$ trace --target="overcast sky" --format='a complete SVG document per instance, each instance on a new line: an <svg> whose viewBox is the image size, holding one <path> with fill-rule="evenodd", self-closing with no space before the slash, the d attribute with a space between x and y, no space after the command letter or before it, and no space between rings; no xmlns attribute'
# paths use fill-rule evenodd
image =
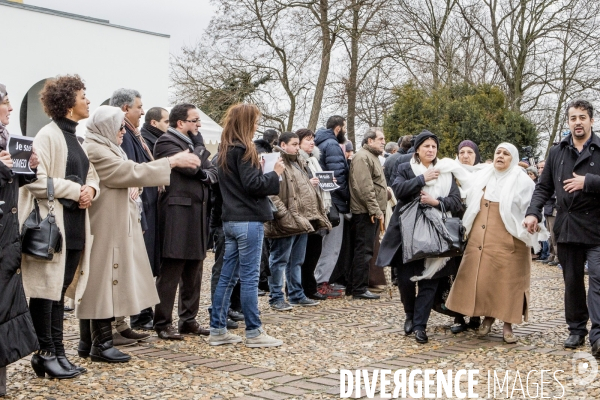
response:
<svg viewBox="0 0 600 400"><path fill-rule="evenodd" d="M23 0L26 4L78 14L108 20L113 24L171 35L170 50L172 54L177 54L183 45L193 45L199 40L203 32L207 27L214 10L209 0Z"/></svg>

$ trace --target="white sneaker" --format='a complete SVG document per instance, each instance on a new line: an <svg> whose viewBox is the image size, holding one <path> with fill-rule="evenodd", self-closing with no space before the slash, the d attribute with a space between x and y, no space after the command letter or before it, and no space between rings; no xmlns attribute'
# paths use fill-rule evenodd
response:
<svg viewBox="0 0 600 400"><path fill-rule="evenodd" d="M246 338L246 346L251 348L264 347L277 347L282 345L283 341L275 338L268 335L264 332L260 332L262 333L258 336L253 338Z"/></svg>
<svg viewBox="0 0 600 400"><path fill-rule="evenodd" d="M211 334L208 341L210 346L216 346L221 345L238 343L242 341L242 339L240 336L226 332L225 334L217 335L215 335Z"/></svg>

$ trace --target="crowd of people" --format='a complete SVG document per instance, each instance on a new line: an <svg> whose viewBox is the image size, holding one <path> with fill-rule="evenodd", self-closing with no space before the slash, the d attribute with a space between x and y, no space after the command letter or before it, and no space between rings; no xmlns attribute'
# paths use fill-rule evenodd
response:
<svg viewBox="0 0 600 400"><path fill-rule="evenodd" d="M78 357L109 363L127 362L131 357L116 347L144 341L153 330L163 340L182 340L185 335L208 335L208 346L242 343L242 337L232 333L244 321L246 347L275 347L284 343L264 331L257 299L268 292L269 308L280 313L348 295L357 301L378 299L385 280L382 267L391 266L405 313L404 331L419 343L427 343L427 325L432 309L454 319L453 334L476 328L481 336L490 333L495 319L502 320L504 341L517 342L511 327L528 319L531 258L549 238L551 256L541 256L546 262L560 261L565 281L565 312L570 334L564 347L573 348L583 345L591 316L590 342L594 355L600 355L600 323L599 290L600 236L593 222L600 214L596 204L600 183L600 140L592 131L593 106L585 100L573 101L566 110L571 134L551 149L547 160L530 169L521 168L518 149L508 142L497 145L492 162L482 162L478 146L468 139L459 144L455 159L438 157L439 137L427 130L386 145L383 128L369 128L357 150L346 137L346 120L337 114L328 118L323 129L279 133L271 129L255 140L262 114L254 104L236 104L227 110L217 154L210 154L202 140L200 111L192 104L177 104L170 111L154 106L145 113L140 92L130 89L116 89L107 106L99 106L91 116L82 78L68 75L48 80L39 97L51 121L36 134L29 163L33 174L15 174L7 147L9 118L12 110L6 87L0 84L0 197L3 214L0 230L0 336L7 339L0 342L0 382L5 385L6 365L35 351L30 364L38 377L72 378L87 371L67 358L63 342L64 297L74 298L80 333ZM404 211L411 202L437 218L459 217L469 238L463 253L449 257L431 255L407 262L401 226L410 222ZM44 218L52 211L64 240L62 249L46 260L21 252L20 226L35 207ZM204 261L210 248L216 253L211 272L210 327L202 327L197 321ZM319 173L333 172L335 190L320 185ZM586 303L584 263L589 264L590 292ZM75 134L79 121L87 120L84 140ZM275 164L267 168L264 154L277 153ZM178 327L173 325L173 309L178 291Z"/></svg>

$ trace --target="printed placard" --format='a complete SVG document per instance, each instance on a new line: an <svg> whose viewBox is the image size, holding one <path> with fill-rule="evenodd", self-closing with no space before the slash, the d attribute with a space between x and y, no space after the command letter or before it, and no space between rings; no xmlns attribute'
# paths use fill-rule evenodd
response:
<svg viewBox="0 0 600 400"><path fill-rule="evenodd" d="M325 191L332 191L337 189L340 187L334 181L334 172L332 171L324 171L320 172L316 172L315 175L319 180L319 186Z"/></svg>
<svg viewBox="0 0 600 400"><path fill-rule="evenodd" d="M17 174L29 174L33 173L29 165L29 160L32 154L33 138L24 136L10 135L7 147L13 161L13 166L12 171Z"/></svg>

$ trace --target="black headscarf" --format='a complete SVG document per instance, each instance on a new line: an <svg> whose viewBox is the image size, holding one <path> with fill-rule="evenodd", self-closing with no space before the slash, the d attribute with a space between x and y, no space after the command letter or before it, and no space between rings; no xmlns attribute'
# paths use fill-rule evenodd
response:
<svg viewBox="0 0 600 400"><path fill-rule="evenodd" d="M468 147L472 149L475 153L475 162L474 166L481 163L481 159L480 154L478 147L473 141L469 140L464 140L459 144L458 149L458 153L460 153L460 150L464 147Z"/></svg>

